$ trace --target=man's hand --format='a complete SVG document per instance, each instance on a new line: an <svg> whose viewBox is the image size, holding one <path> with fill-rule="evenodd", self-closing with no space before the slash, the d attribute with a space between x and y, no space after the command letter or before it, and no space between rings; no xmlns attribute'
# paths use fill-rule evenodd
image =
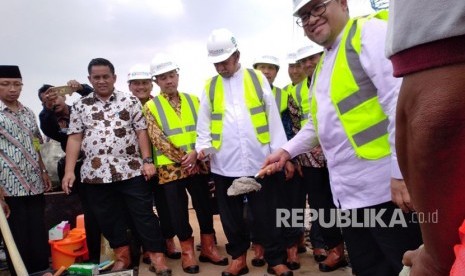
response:
<svg viewBox="0 0 465 276"><path fill-rule="evenodd" d="M263 164L260 171L257 173L256 177L262 178L266 175L270 175L282 170L286 163L286 161L290 160L291 157L289 153L283 149L280 148L273 153L267 156L264 163Z"/></svg>
<svg viewBox="0 0 465 276"><path fill-rule="evenodd" d="M410 196L406 186L404 180L400 179L391 178L391 193L392 201L400 208L401 208L404 213L407 213L414 210L413 204L411 202Z"/></svg>
<svg viewBox="0 0 465 276"><path fill-rule="evenodd" d="M52 87L48 89L47 90L44 94L43 99L43 103L46 109L51 110L53 110L55 106L57 98L58 98L57 92L53 90L53 87Z"/></svg>
<svg viewBox="0 0 465 276"><path fill-rule="evenodd" d="M154 164L150 163L145 163L143 164L142 173L143 175L146 181L147 181L153 177L156 173L156 169Z"/></svg>
<svg viewBox="0 0 465 276"><path fill-rule="evenodd" d="M83 89L82 85L77 81L75 80L71 80L67 82L67 86L71 86L69 87L73 88L73 91L79 91Z"/></svg>
<svg viewBox="0 0 465 276"><path fill-rule="evenodd" d="M0 200L0 202L1 208L2 208L6 218L8 218L11 212L9 207L4 198Z"/></svg>
<svg viewBox="0 0 465 276"><path fill-rule="evenodd" d="M48 172L44 171L46 172L42 172L42 177L45 187L45 191L50 191L52 187L52 183L50 178L48 174Z"/></svg>
<svg viewBox="0 0 465 276"><path fill-rule="evenodd" d="M449 268L442 269L437 266L438 262L432 256L428 254L423 245L421 245L418 249L406 251L404 254L402 262L405 266L410 266L410 276L432 276L449 275Z"/></svg>
<svg viewBox="0 0 465 276"><path fill-rule="evenodd" d="M285 180L287 181L291 179L294 175L295 171L295 167L293 163L289 161L287 161L285 165Z"/></svg>
<svg viewBox="0 0 465 276"><path fill-rule="evenodd" d="M74 172L70 172L72 173L65 173L65 174L62 180L62 188L65 193L69 195L71 192L75 179L76 179L75 176Z"/></svg>
<svg viewBox="0 0 465 276"><path fill-rule="evenodd" d="M195 166L197 161L197 152L194 150L192 150L192 151L184 155L181 160L181 167L184 169L188 169L188 170Z"/></svg>

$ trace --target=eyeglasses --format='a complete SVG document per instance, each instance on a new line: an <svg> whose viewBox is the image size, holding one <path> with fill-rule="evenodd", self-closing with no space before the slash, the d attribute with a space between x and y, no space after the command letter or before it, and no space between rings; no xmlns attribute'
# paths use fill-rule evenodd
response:
<svg viewBox="0 0 465 276"><path fill-rule="evenodd" d="M334 1L332 0L327 0L315 6L308 12L307 12L301 16L296 20L296 24L300 26L300 27L304 27L309 23L307 23L310 18L310 16L318 17L322 15L326 12L326 7L329 2Z"/></svg>
<svg viewBox="0 0 465 276"><path fill-rule="evenodd" d="M14 89L18 89L22 88L23 84L24 83L18 82L12 82L14 83L6 82L0 82L0 87L8 89L9 88L13 87Z"/></svg>

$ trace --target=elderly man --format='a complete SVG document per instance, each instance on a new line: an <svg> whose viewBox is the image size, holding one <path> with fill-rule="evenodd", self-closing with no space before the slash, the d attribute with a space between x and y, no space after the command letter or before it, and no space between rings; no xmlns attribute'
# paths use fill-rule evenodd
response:
<svg viewBox="0 0 465 276"><path fill-rule="evenodd" d="M394 115L400 82L392 76L392 65L384 56L384 47L387 25L383 19L387 19L387 12L383 12L369 16L350 19L347 0L294 0L294 15L298 17L297 24L303 27L306 35L309 39L325 48L324 52L316 69L310 90L312 95L309 121L295 137L280 149L267 158L266 164L274 164L275 170L283 166L285 161L298 154L307 151L319 141L327 160L331 181L331 189L335 205L343 210L350 222L341 225L354 273L358 275L394 275L399 273L402 268L402 255L406 250L418 247L421 242L418 225L413 223L402 214L392 200L407 212L411 206L403 179L397 164L394 139ZM378 219L375 223L359 222L364 215L371 217L365 221ZM395 223L397 216L402 223Z"/></svg>
<svg viewBox="0 0 465 276"><path fill-rule="evenodd" d="M31 273L49 269L48 257L49 247L47 241L47 234L45 230L44 218L45 202L44 192L51 188L51 182L39 151L42 138L32 110L24 106L18 99L22 90L22 77L18 66L0 65L0 185L3 191L4 199L12 211L8 218L8 222L14 239L27 270ZM8 265L11 273L15 276L13 264L9 258Z"/></svg>

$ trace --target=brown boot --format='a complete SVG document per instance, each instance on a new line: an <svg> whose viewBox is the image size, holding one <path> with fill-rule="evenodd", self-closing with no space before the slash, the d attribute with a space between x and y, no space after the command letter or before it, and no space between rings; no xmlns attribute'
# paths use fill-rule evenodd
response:
<svg viewBox="0 0 465 276"><path fill-rule="evenodd" d="M202 262L209 262L216 265L224 266L228 265L228 258L224 257L220 255L215 244L214 238L214 234L202 234L201 237L201 252L199 257L199 261Z"/></svg>
<svg viewBox="0 0 465 276"><path fill-rule="evenodd" d="M177 251L175 243L173 238L169 238L167 239L166 240L166 248L167 248L166 252L166 256L171 259L180 259L181 257L181 252Z"/></svg>
<svg viewBox="0 0 465 276"><path fill-rule="evenodd" d="M130 263L130 249L128 245L124 246L113 249L114 250L115 260L114 264L111 270L112 271L116 271L125 269L129 267Z"/></svg>
<svg viewBox="0 0 465 276"><path fill-rule="evenodd" d="M142 259L143 263L150 265L151 263L151 262L150 258L149 253L148 251L144 251L143 254Z"/></svg>
<svg viewBox="0 0 465 276"><path fill-rule="evenodd" d="M166 261L163 253L155 252L148 252L151 262L151 266L150 264L149 270L153 272L158 276L171 276L172 271L168 267L166 264Z"/></svg>
<svg viewBox="0 0 465 276"><path fill-rule="evenodd" d="M306 246L305 237L305 233L302 233L299 239L298 244L298 252L299 254L304 253L307 251Z"/></svg>
<svg viewBox="0 0 465 276"><path fill-rule="evenodd" d="M264 254L264 250L263 246L257 243L253 243L254 257L251 262L253 266L257 267L261 267L265 265Z"/></svg>
<svg viewBox="0 0 465 276"><path fill-rule="evenodd" d="M345 258L344 251L344 244L342 243L329 250L328 256L327 257L324 261L319 263L319 270L323 272L328 272L333 271L341 267L344 267L348 265L348 264Z"/></svg>
<svg viewBox="0 0 465 276"><path fill-rule="evenodd" d="M199 273L199 267L195 259L194 243L194 239L195 238L191 237L190 238L184 241L180 241L181 248L182 252L181 255L182 267L185 273L194 274Z"/></svg>
<svg viewBox="0 0 465 276"><path fill-rule="evenodd" d="M287 257L286 264L288 268L292 270L296 270L300 268L300 263L298 255L298 248L297 244L295 244L289 248L287 248Z"/></svg>
<svg viewBox="0 0 465 276"><path fill-rule="evenodd" d="M314 260L319 263L324 261L327 257L327 253L325 249L323 248L313 248L313 252Z"/></svg>
<svg viewBox="0 0 465 276"><path fill-rule="evenodd" d="M268 267L267 272L272 275L285 276L293 276L293 272L285 265L284 264L280 264L273 267Z"/></svg>
<svg viewBox="0 0 465 276"><path fill-rule="evenodd" d="M243 275L249 273L249 270L247 266L246 257L246 253L244 253L244 254L235 259L234 258L228 268L224 271L222 272L222 276L238 276Z"/></svg>

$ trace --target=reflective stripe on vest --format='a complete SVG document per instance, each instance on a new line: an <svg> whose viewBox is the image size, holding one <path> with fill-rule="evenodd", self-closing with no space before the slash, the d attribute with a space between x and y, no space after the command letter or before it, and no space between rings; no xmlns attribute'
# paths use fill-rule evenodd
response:
<svg viewBox="0 0 465 276"><path fill-rule="evenodd" d="M272 91L275 98L276 105L278 108L280 113L281 113L287 109L288 95L287 91L283 89L281 89L277 87L273 87Z"/></svg>
<svg viewBox="0 0 465 276"><path fill-rule="evenodd" d="M152 101L148 102L147 106L163 132L165 134L172 144L186 152L188 152L195 148L196 130L198 103L198 99L194 96L184 93L179 93L179 97L181 101L181 113L179 117L173 108L165 98L161 95L154 97ZM171 160L158 149L156 149L155 152L157 166L175 163L175 162Z"/></svg>
<svg viewBox="0 0 465 276"><path fill-rule="evenodd" d="M261 84L261 75L256 71L252 69L244 70L244 97L251 116L252 122L256 132L257 138L263 144L269 143L270 139L268 122L267 122L265 106L263 102L263 92ZM220 148L222 139L222 130L224 114L224 99L223 80L221 76L217 75L208 82L206 86L211 108L211 130L212 146L218 149ZM246 92L254 89L255 93L246 93Z"/></svg>
<svg viewBox="0 0 465 276"><path fill-rule="evenodd" d="M301 116L300 121L301 119L301 127L303 127L307 122L310 115L310 98L308 78L306 78L298 84L292 92L293 97L300 109Z"/></svg>
<svg viewBox="0 0 465 276"><path fill-rule="evenodd" d="M361 64L359 56L361 49L361 29L364 23L371 18L375 17L383 19L387 18L387 12L384 11L370 16L357 18L349 20L344 31L333 68L330 85L330 95L332 103L335 105L338 117L357 156L366 159L375 160L390 155L391 151L388 139L388 130L389 120L378 100L377 89L365 72ZM317 81L317 77L315 77L312 92L311 113L316 129L318 125L316 114L317 114L317 103L314 94ZM319 75L324 57L322 57L315 71L315 76Z"/></svg>

